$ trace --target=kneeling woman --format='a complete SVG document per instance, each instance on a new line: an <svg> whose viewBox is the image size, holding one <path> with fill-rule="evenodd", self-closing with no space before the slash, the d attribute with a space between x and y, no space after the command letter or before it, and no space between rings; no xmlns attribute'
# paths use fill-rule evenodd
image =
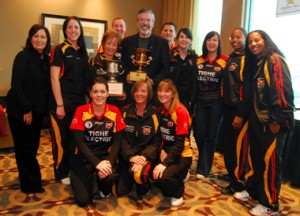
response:
<svg viewBox="0 0 300 216"><path fill-rule="evenodd" d="M152 172L155 165L154 164L157 160L160 148L161 141L161 137L158 130L160 115L159 111L150 104L153 94L152 86L149 81L139 80L132 86L131 93L134 103L125 106L122 110L124 120L126 124L125 135L125 139L121 146L120 161L119 165L120 167L119 172L120 178L116 188L117 195L121 196L130 192L134 184L136 185L137 199L139 202L150 190L149 176Z"/></svg>
<svg viewBox="0 0 300 216"><path fill-rule="evenodd" d="M184 181L192 162L192 151L190 147L189 134L189 129L191 122L190 116L185 106L180 103L178 93L173 81L167 79L160 82L158 86L158 94L157 92L158 99L162 106L162 117L160 123L160 130L162 134L162 144L160 156L160 163L155 168L153 172L153 177L156 181L156 185L160 188L164 195L171 197L171 206L179 206L183 204L184 185Z"/></svg>
<svg viewBox="0 0 300 216"><path fill-rule="evenodd" d="M103 78L97 77L91 86L90 91L91 103L86 105L80 106L77 109L70 127L73 132L77 152L75 152L75 157L72 164L71 175L71 186L76 203L80 206L85 206L91 204L93 201L93 182L95 173L97 173L97 179L99 192L101 197L106 197L110 195L113 184L117 178L116 168L116 164L122 137L122 132L125 128L125 124L118 108L108 104L106 102L108 95L108 86L106 81Z"/></svg>

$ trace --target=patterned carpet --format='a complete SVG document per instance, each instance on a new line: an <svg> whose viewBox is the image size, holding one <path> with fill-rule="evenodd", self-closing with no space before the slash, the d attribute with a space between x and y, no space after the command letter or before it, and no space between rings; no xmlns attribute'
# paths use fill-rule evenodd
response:
<svg viewBox="0 0 300 216"><path fill-rule="evenodd" d="M42 133L41 144L39 149L38 158L42 172L43 185L46 191L44 194L34 194L24 195L19 189L18 175L14 156L13 149L0 150L0 215L22 215L26 216L33 215L41 216L47 215L51 216L70 215L90 215L88 216L115 215L141 216L148 215L228 215L249 215L248 211L251 206L237 202L232 196L226 196L221 194L220 189L228 183L218 178L218 174L226 173L224 166L222 155L216 153L211 176L204 180L197 180L192 172L195 167L195 160L191 168L191 175L190 179L186 184L186 188L184 196L184 205L177 207L170 207L170 198L163 197L160 191L154 187L149 195L146 196L141 203L137 203L135 192L130 193L128 196L119 198L111 197L104 199L95 199L94 205L86 208L80 208L72 202L72 193L70 186L66 186L54 181L53 170L53 164L49 131L45 130ZM281 215L300 215L300 190L290 187L289 184L282 184L282 189L280 199L280 203ZM193 160L197 159L196 149L194 149L195 156Z"/></svg>

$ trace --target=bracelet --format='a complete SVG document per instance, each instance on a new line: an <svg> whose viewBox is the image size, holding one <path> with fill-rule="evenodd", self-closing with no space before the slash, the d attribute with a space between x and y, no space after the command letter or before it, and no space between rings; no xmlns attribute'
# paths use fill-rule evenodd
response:
<svg viewBox="0 0 300 216"><path fill-rule="evenodd" d="M57 105L57 107L63 107L64 105L65 104L61 104Z"/></svg>

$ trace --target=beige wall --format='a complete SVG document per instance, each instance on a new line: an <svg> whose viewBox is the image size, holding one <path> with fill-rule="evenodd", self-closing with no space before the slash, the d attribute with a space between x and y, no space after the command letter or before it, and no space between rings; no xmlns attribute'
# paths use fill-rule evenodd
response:
<svg viewBox="0 0 300 216"><path fill-rule="evenodd" d="M223 52L226 56L227 55L232 51L232 48L229 42L229 37L233 28L238 27L242 27L242 16L244 5L246 1L247 0L223 0L223 8L222 19L221 30L220 34L222 39L223 48Z"/></svg>
<svg viewBox="0 0 300 216"><path fill-rule="evenodd" d="M161 19L161 12L162 0L88 0L6 0L0 0L0 33L1 37L0 44L0 96L5 95L10 87L11 73L14 56L24 47L28 31L31 26L36 23L40 23L42 13L71 16L74 15L80 17L93 19L108 20L108 27L110 28L112 19L118 16L123 17L127 23L127 36L137 32L136 27L136 14L139 9L145 7L150 8L154 11L156 18L153 33L160 33Z"/></svg>

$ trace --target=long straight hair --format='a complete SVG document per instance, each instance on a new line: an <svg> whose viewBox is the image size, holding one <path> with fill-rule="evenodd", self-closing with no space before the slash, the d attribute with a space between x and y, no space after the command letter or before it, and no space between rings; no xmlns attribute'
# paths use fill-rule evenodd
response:
<svg viewBox="0 0 300 216"><path fill-rule="evenodd" d="M77 41L78 46L80 47L79 52L81 52L88 60L88 55L84 38L84 34L82 25L80 19L76 16L71 16L67 18L66 18L63 24L63 30L64 38L67 39L67 36L65 32L68 24L71 19L72 21L72 19L78 22L78 23L80 27L80 35Z"/></svg>
<svg viewBox="0 0 300 216"><path fill-rule="evenodd" d="M174 96L172 101L171 104L169 111L168 109L169 113L172 113L177 108L180 103L179 96L177 89L174 83L171 79L166 79L161 81L160 81L158 85L157 91L158 91L164 87L167 86L167 88L173 92L173 96Z"/></svg>

